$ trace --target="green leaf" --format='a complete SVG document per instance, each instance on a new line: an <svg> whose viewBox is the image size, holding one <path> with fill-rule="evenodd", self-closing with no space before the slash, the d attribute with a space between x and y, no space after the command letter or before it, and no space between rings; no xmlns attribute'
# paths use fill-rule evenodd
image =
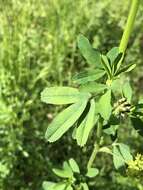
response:
<svg viewBox="0 0 143 190"><path fill-rule="evenodd" d="M119 54L119 47L114 47L105 55L110 59L111 63L113 63Z"/></svg>
<svg viewBox="0 0 143 190"><path fill-rule="evenodd" d="M84 110L87 104L87 100L86 100L74 104L70 106L63 111L58 114L54 119L47 129L45 136L45 137L49 142L53 142L59 139L77 120L80 116Z"/></svg>
<svg viewBox="0 0 143 190"><path fill-rule="evenodd" d="M83 188L83 190L89 190L88 185L85 183L81 183L81 185Z"/></svg>
<svg viewBox="0 0 143 190"><path fill-rule="evenodd" d="M107 57L104 55L101 56L102 60L101 58L102 64L108 76L108 78L111 78L112 77L111 72L112 68L109 62Z"/></svg>
<svg viewBox="0 0 143 190"><path fill-rule="evenodd" d="M44 181L42 185L43 190L54 190L54 187L56 183L51 182L47 181Z"/></svg>
<svg viewBox="0 0 143 190"><path fill-rule="evenodd" d="M116 58L115 59L113 65L112 72L115 76L115 74L118 70L118 65L121 64L121 63L123 59L123 53L120 52Z"/></svg>
<svg viewBox="0 0 143 190"><path fill-rule="evenodd" d="M81 85L79 89L82 93L83 92L98 93L102 92L109 87L107 85L94 82L90 82L88 83L87 83L83 85Z"/></svg>
<svg viewBox="0 0 143 190"><path fill-rule="evenodd" d="M98 69L91 71L87 71L79 73L78 74L74 76L72 80L77 83L80 84L84 84L88 82L94 81L99 79L103 76L105 75L105 71Z"/></svg>
<svg viewBox="0 0 143 190"><path fill-rule="evenodd" d="M70 184L65 190L73 190L73 188Z"/></svg>
<svg viewBox="0 0 143 190"><path fill-rule="evenodd" d="M54 186L54 190L65 190L65 189L67 185L66 183L60 182L62 183L58 183Z"/></svg>
<svg viewBox="0 0 143 190"><path fill-rule="evenodd" d="M99 170L96 168L89 168L87 172L86 176L92 178L98 175L99 174Z"/></svg>
<svg viewBox="0 0 143 190"><path fill-rule="evenodd" d="M122 68L122 69L117 72L115 76L117 76L121 74L122 73L127 72L125 73L132 71L136 66L136 64L131 64L127 65L127 66Z"/></svg>
<svg viewBox="0 0 143 190"><path fill-rule="evenodd" d="M76 138L78 145L83 146L86 144L87 140L91 130L94 126L95 112L95 102L93 98L90 102L90 108L88 113L84 120L83 120L77 129L76 134Z"/></svg>
<svg viewBox="0 0 143 190"><path fill-rule="evenodd" d="M64 161L63 165L63 169L69 173L70 173L71 177L73 174L73 172L70 166L67 161Z"/></svg>
<svg viewBox="0 0 143 190"><path fill-rule="evenodd" d="M119 150L116 146L113 146L113 162L116 169L118 169L123 166L124 166L125 162Z"/></svg>
<svg viewBox="0 0 143 190"><path fill-rule="evenodd" d="M108 52L106 56L109 58L111 64L112 70L112 74L114 74L116 72L118 63L119 63L121 59L123 54L119 52L119 48L117 47L112 48L109 52Z"/></svg>
<svg viewBox="0 0 143 190"><path fill-rule="evenodd" d="M133 160L133 158L130 152L130 150L128 146L122 143L119 143L119 148L122 155L125 161L128 161L126 162Z"/></svg>
<svg viewBox="0 0 143 190"><path fill-rule="evenodd" d="M111 88L112 92L116 94L117 93L122 94L122 82L121 78L119 78L117 79L112 81Z"/></svg>
<svg viewBox="0 0 143 190"><path fill-rule="evenodd" d="M90 44L88 39L82 35L79 35L78 38L78 48L79 48L81 53L86 60L88 64L93 65L95 65L97 67L101 67L101 60L99 51L98 51L93 48L92 48L91 44Z"/></svg>
<svg viewBox="0 0 143 190"><path fill-rule="evenodd" d="M62 178L71 178L73 175L73 173L67 170L58 169L54 168L52 171L58 176Z"/></svg>
<svg viewBox="0 0 143 190"><path fill-rule="evenodd" d="M114 136L115 135L117 130L119 127L119 125L112 125L108 128L103 130L104 132L105 133L109 135L113 135Z"/></svg>
<svg viewBox="0 0 143 190"><path fill-rule="evenodd" d="M107 120L109 119L112 111L111 100L111 90L109 90L103 95L102 95L99 101L99 112L104 119Z"/></svg>
<svg viewBox="0 0 143 190"><path fill-rule="evenodd" d="M46 103L51 104L55 104L59 105L64 104L69 104L77 102L87 97L90 97L90 94L81 93L77 90L79 89L68 87L49 87L51 88L46 88L41 94L41 100Z"/></svg>
<svg viewBox="0 0 143 190"><path fill-rule="evenodd" d="M71 158L69 161L70 167L71 167L73 172L78 173L80 173L80 170L78 165L75 160Z"/></svg>
<svg viewBox="0 0 143 190"><path fill-rule="evenodd" d="M132 95L132 89L130 84L129 81L126 81L125 84L124 84L122 89L124 97L128 99L126 100L130 103L131 103Z"/></svg>
<svg viewBox="0 0 143 190"><path fill-rule="evenodd" d="M131 117L131 121L133 125L133 126L142 137L143 135L143 123L142 119L141 119L138 117Z"/></svg>

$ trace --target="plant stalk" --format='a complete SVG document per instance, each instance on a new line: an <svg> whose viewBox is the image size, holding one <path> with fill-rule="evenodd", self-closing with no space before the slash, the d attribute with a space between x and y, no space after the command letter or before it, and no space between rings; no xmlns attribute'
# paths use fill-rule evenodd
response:
<svg viewBox="0 0 143 190"><path fill-rule="evenodd" d="M126 49L128 44L129 38L131 34L135 20L139 6L140 0L132 0L132 3L130 8L129 15L127 21L127 25L126 23L125 29L123 33L123 35L120 43L119 50L124 53L125 53Z"/></svg>
<svg viewBox="0 0 143 190"><path fill-rule="evenodd" d="M94 161L99 150L100 146L100 142L102 134L102 129L103 121L100 119L99 118L97 129L97 138L94 145L94 148L91 155L87 165L87 168L91 168Z"/></svg>

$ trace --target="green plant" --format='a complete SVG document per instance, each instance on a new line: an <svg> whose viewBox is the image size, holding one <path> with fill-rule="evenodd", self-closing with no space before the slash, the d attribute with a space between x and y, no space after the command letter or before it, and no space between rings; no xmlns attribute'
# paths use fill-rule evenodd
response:
<svg viewBox="0 0 143 190"><path fill-rule="evenodd" d="M113 156L113 162L116 169L123 167L125 169L128 165L128 171L132 170L133 157L128 146L118 141L118 130L125 119L130 119L134 127L142 134L143 118L143 112L142 110L143 106L142 102L133 102L132 95L133 97L132 88L128 79L123 80L123 74L131 71L136 67L135 63L123 66L125 52L139 5L139 0L132 0L132 4L127 23L119 48L115 47L113 48L105 54L102 53L92 47L88 39L82 35L79 35L78 40L78 48L85 59L90 66L90 68L83 72L79 73L73 77L73 81L79 88L67 87L63 86L46 88L41 94L41 100L48 104L63 105L71 104L57 115L47 129L45 137L50 142L54 142L58 140L73 126L74 126L72 137L76 141L78 145L82 147L86 146L89 138L92 135L95 141L92 153L87 164L87 171L83 178L74 177L74 172L80 174L79 168L77 164L73 159L68 162L64 162L62 170L54 169L54 173L60 177L64 178L64 180L57 183L45 182L43 184L44 190L56 190L54 189L69 190L75 189L84 190L88 190L88 182L86 183L86 177L94 177L100 173L98 169L93 167L94 161L96 158L97 154L101 152L109 154ZM111 144L107 145L105 140L108 135L111 139ZM138 171L143 172L139 168Z"/></svg>

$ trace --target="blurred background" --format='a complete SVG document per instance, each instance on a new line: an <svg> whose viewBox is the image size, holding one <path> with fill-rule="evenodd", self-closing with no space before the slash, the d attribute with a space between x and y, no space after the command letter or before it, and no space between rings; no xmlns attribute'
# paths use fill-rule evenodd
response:
<svg viewBox="0 0 143 190"><path fill-rule="evenodd" d="M40 93L46 86L61 85L72 85L71 78L77 72L83 70L88 66L80 54L77 47L77 36L81 33L88 37L93 46L99 49L104 53L113 47L119 44L126 21L131 0L62 0L0 0L0 190L40 190L43 180L57 180L51 172L53 165L58 167L64 159L68 159L73 156L77 162L81 164L84 169L92 148L92 140L88 143L88 148L80 149L71 138L70 132L65 135L61 140L53 144L46 143L44 136L45 131L49 123L58 111L58 107L43 104L40 100ZM129 43L125 63L137 63L136 69L128 75L132 83L135 99L143 95L143 14L143 4L142 2L140 8L132 34ZM114 169L111 156L99 156L96 163L101 172L99 178L96 178L94 190L142 190L143 186L140 181L128 179ZM131 147L132 153L143 152L143 139L136 133L133 130L128 121L126 126L122 128L120 138Z"/></svg>

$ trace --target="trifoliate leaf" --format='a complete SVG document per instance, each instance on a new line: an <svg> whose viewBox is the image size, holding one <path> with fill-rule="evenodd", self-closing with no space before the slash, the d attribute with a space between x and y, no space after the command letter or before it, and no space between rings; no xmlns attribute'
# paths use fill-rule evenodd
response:
<svg viewBox="0 0 143 190"><path fill-rule="evenodd" d="M86 176L92 178L98 175L99 174L99 170L96 168L89 168L87 172Z"/></svg>
<svg viewBox="0 0 143 190"><path fill-rule="evenodd" d="M101 67L101 63L100 52L96 50L93 48L92 48L91 44L90 44L88 39L82 35L79 35L78 38L78 48L79 48L81 53L86 60L88 64L93 65L95 65L97 67Z"/></svg>
<svg viewBox="0 0 143 190"><path fill-rule="evenodd" d="M71 158L69 161L70 167L71 167L73 172L78 173L80 173L80 170L78 165L75 160Z"/></svg>
<svg viewBox="0 0 143 190"><path fill-rule="evenodd" d="M84 110L87 104L87 100L86 100L74 104L70 106L63 111L58 114L54 119L47 129L45 136L45 137L49 142L53 142L59 139L64 133L68 131L68 130L77 120L80 116Z"/></svg>
<svg viewBox="0 0 143 190"><path fill-rule="evenodd" d="M78 145L83 146L86 144L87 140L91 130L94 126L95 112L95 102L93 98L90 102L90 108L88 113L84 120L83 120L79 126L76 131L76 138Z"/></svg>
<svg viewBox="0 0 143 190"><path fill-rule="evenodd" d="M81 93L77 90L79 89L68 87L49 87L51 88L46 88L41 94L41 100L46 103L51 104L58 104L56 105L69 104L74 103L80 101L85 98L88 97L90 97L90 94L88 93Z"/></svg>

